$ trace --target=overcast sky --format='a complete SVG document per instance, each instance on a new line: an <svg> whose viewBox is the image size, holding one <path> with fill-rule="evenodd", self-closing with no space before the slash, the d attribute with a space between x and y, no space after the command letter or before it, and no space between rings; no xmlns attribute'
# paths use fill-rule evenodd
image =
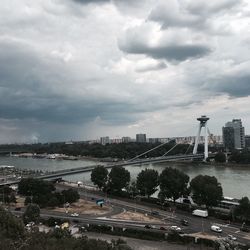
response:
<svg viewBox="0 0 250 250"><path fill-rule="evenodd" d="M0 13L0 143L48 141L80 140L95 139L105 135L115 138L126 136L135 137L135 133L146 133L148 137L163 137L192 135L196 133L197 123L196 118L202 114L210 117L209 128L212 133L221 135L221 128L226 122L235 118L241 118L248 134L250 131L250 2L245 0L116 0L1 0Z"/></svg>

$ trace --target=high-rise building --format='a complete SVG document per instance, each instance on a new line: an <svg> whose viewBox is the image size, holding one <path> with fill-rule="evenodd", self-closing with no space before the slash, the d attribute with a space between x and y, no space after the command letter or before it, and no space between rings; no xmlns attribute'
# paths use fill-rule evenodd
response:
<svg viewBox="0 0 250 250"><path fill-rule="evenodd" d="M147 142L146 141L146 134L136 134L136 142L143 143Z"/></svg>
<svg viewBox="0 0 250 250"><path fill-rule="evenodd" d="M127 143L131 142L131 138L126 136L127 137L122 137L122 141L123 143Z"/></svg>
<svg viewBox="0 0 250 250"><path fill-rule="evenodd" d="M110 142L109 136L105 136L107 137L101 137L100 140L101 144L104 145L111 143Z"/></svg>
<svg viewBox="0 0 250 250"><path fill-rule="evenodd" d="M249 149L250 147L250 135L245 135L245 147Z"/></svg>
<svg viewBox="0 0 250 250"><path fill-rule="evenodd" d="M240 149L245 147L245 131L243 126L242 125L241 119L234 119L230 122L228 122L224 125L226 126L222 128L223 138L223 143L225 148L230 150L235 149Z"/></svg>

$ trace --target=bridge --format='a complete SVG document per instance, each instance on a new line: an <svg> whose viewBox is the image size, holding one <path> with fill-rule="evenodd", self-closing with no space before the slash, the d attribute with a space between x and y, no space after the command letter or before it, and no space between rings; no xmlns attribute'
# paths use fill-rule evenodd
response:
<svg viewBox="0 0 250 250"><path fill-rule="evenodd" d="M126 166L137 165L155 163L162 163L170 161L189 160L200 160L204 158L204 154L200 154L192 155L194 154L190 154L186 155L176 155L160 157L150 158L141 159L133 161L128 161L116 162L115 164L111 164L103 165L104 167L108 169L119 166ZM39 175L40 176L29 176L38 179L54 179L59 177L71 175L88 172L90 172L98 165L90 165L92 166L88 166L82 167L69 169L56 171L51 173ZM17 184L21 181L20 180L19 178L18 180L1 183L0 182L0 186ZM210 156L211 158L215 155L211 154Z"/></svg>
<svg viewBox="0 0 250 250"><path fill-rule="evenodd" d="M205 116L196 119L200 122L197 136L196 137L194 149L192 154L187 154L173 155L167 156L167 154L171 152L178 144L176 144L169 150L166 153L159 157L149 158L139 158L145 156L150 152L158 148L163 146L170 142L163 143L131 159L126 161L122 161L112 164L102 165L107 169L119 166L137 165L155 163L161 163L170 161L199 160L205 160L210 157L215 156L212 154L208 154L207 124L209 118ZM92 165L88 166L70 169L56 171L51 173L39 175L40 176L30 176L39 179L51 179L60 177L68 175L72 175L87 172L91 172L97 165ZM203 127L205 127L205 142L204 153L197 153L197 149L200 137L201 129ZM0 183L0 186L7 185L16 184L21 180L9 181L11 182Z"/></svg>

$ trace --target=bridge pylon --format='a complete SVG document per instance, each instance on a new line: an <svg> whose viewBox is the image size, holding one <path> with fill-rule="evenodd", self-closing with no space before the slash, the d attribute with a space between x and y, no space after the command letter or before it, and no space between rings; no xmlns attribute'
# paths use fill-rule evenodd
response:
<svg viewBox="0 0 250 250"><path fill-rule="evenodd" d="M208 134L207 121L210 119L204 115L196 119L200 122L199 125L199 126L196 138L195 139L195 145L193 150L193 154L197 154L197 150L200 139L201 130L204 126L205 133L205 137L204 154L204 159L205 161L208 157Z"/></svg>

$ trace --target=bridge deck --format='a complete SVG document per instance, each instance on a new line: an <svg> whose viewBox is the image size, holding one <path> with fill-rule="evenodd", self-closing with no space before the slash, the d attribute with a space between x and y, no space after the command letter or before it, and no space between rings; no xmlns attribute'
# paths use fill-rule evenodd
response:
<svg viewBox="0 0 250 250"><path fill-rule="evenodd" d="M152 163L161 163L169 161L185 160L202 159L204 158L204 154L200 154L192 155L194 154L190 154L188 155L178 155L161 157L151 158L141 159L133 161L128 161L118 162L114 164L102 165L106 168L111 168L117 166L121 166L136 165ZM70 169L64 170L60 170L49 174L37 176L33 176L34 178L43 179L49 179L63 176L70 175L92 171L96 166L97 165L90 165L92 166L88 166ZM15 180L17 181L13 181L2 183L0 183L0 186L7 185L16 184L21 180Z"/></svg>

